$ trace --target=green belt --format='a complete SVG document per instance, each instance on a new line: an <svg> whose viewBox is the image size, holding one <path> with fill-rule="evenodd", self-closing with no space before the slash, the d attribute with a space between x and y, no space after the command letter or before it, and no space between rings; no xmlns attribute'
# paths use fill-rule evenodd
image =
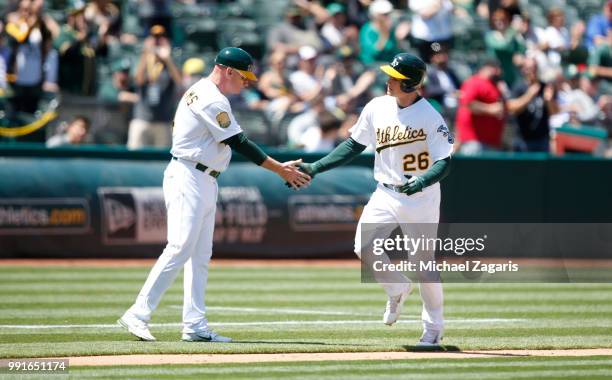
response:
<svg viewBox="0 0 612 380"><path fill-rule="evenodd" d="M197 163L195 167L196 169L206 173L206 171L210 168L200 163ZM208 174L214 178L218 178L219 177L221 173L217 171L213 170L211 170L206 174ZM172 156L172 159L175 160L179 160L179 158Z"/></svg>

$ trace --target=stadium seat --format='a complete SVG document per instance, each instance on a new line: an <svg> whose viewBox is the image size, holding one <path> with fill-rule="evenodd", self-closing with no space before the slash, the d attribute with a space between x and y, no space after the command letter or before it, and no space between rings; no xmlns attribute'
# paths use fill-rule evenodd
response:
<svg viewBox="0 0 612 380"><path fill-rule="evenodd" d="M259 29L256 21L246 18L230 18L223 20L223 28L220 29L218 44L220 46L233 46L240 47L247 51L256 59L261 59L265 52L265 41L262 37L263 33Z"/></svg>
<svg viewBox="0 0 612 380"><path fill-rule="evenodd" d="M221 4L217 10L216 17L219 19L236 18L245 17L249 17L253 13L246 10L240 3L236 2L233 2L225 4Z"/></svg>
<svg viewBox="0 0 612 380"><path fill-rule="evenodd" d="M197 22L192 22L184 24L185 37L185 41L195 43L202 49L218 50L219 48L218 42L219 30L216 20L210 19L204 19Z"/></svg>
<svg viewBox="0 0 612 380"><path fill-rule="evenodd" d="M175 1L172 4L172 13L174 18L178 20L184 18L194 18L215 17L218 11L217 5L210 3L194 3L192 4Z"/></svg>
<svg viewBox="0 0 612 380"><path fill-rule="evenodd" d="M258 24L272 25L277 23L283 20L285 12L290 1L284 0L253 0L251 6L253 10L253 15Z"/></svg>
<svg viewBox="0 0 612 380"><path fill-rule="evenodd" d="M222 22L223 24L222 31L243 32L256 32L257 28L257 22L249 18L235 17L224 18Z"/></svg>
<svg viewBox="0 0 612 380"><path fill-rule="evenodd" d="M269 122L263 111L246 109L246 108L237 107L232 109L233 113L236 119L248 136L254 141L259 144L267 144L274 143L271 134L271 127Z"/></svg>
<svg viewBox="0 0 612 380"><path fill-rule="evenodd" d="M607 135L607 131L603 129L590 126L582 126L578 128L565 123L561 128L556 129L553 145L553 152L557 155L562 155L568 151L589 153L594 154L598 154L605 146Z"/></svg>
<svg viewBox="0 0 612 380"><path fill-rule="evenodd" d="M261 60L265 53L265 42L258 34L252 33L223 33L219 40L219 46L233 46L242 48L248 52L257 60Z"/></svg>

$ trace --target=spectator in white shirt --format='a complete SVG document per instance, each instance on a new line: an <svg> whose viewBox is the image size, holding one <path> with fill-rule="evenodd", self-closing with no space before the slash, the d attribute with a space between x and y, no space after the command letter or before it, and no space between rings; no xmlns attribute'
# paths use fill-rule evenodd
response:
<svg viewBox="0 0 612 380"><path fill-rule="evenodd" d="M299 57L298 70L290 74L289 79L291 85L294 92L300 100L310 103L315 97L321 93L322 89L320 82L322 68L318 68L317 65L318 52L314 47L306 45L301 47L298 52ZM320 71L319 75L317 75L317 71Z"/></svg>
<svg viewBox="0 0 612 380"><path fill-rule="evenodd" d="M345 6L338 3L332 3L327 6L326 10L329 16L327 20L323 25L320 32L328 48L336 49L341 46L346 45L350 46L354 48L358 46L358 29L354 26L347 25L347 19Z"/></svg>
<svg viewBox="0 0 612 380"><path fill-rule="evenodd" d="M319 112L314 123L307 128L305 130L300 136L297 145L303 148L305 152L329 152L335 147L338 137L338 132L342 122L332 113L324 109L323 111Z"/></svg>
<svg viewBox="0 0 612 380"><path fill-rule="evenodd" d="M409 9L413 12L411 33L413 42L419 51L420 56L428 63L432 52L430 47L432 43L437 43L443 45L447 48L451 46L453 37L452 28L452 17L453 5L450 0L408 0Z"/></svg>

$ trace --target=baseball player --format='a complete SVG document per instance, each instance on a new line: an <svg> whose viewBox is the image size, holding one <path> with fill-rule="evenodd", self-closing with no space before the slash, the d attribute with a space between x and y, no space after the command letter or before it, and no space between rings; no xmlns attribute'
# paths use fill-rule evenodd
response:
<svg viewBox="0 0 612 380"><path fill-rule="evenodd" d="M381 66L381 70L388 75L387 86L387 95L372 99L364 108L358 120L351 130L351 136L328 155L311 164L300 164L301 169L312 177L349 161L369 146L373 146L375 151L374 177L378 182L378 186L361 214L355 240L355 252L365 262L370 259L361 252L371 245L371 241L362 242L362 229L373 225L388 229L387 234L399 224L407 236L420 236L419 228L426 224L437 226L439 219L440 189L438 182L449 173L453 139L442 117L418 92L426 75L426 67L423 61L414 55L402 53L395 56L390 64ZM443 293L438 272L436 281L420 281L420 291L423 304L422 317L424 331L417 345L422 346L439 345L443 332ZM412 287L410 280L401 273L380 276L375 273L374 277L383 287L388 296L383 322L391 326L396 322Z"/></svg>
<svg viewBox="0 0 612 380"><path fill-rule="evenodd" d="M150 341L155 340L148 327L148 323L162 296L174 280L180 270L184 265L184 295L182 341L231 342L230 338L219 335L209 328L205 312L205 293L209 263L212 253L213 236L218 188L217 179L228 166L234 149L258 165L276 173L295 188L307 185L311 177L297 169L298 161L280 163L268 156L255 144L246 137L233 115L226 95L239 93L253 81L257 80L252 68L253 59L246 51L233 47L222 49L217 55L213 72L190 87L180 101L174 118L171 154L172 158L164 173L163 188L168 220L167 245L151 271L135 302L117 322L141 340Z"/></svg>

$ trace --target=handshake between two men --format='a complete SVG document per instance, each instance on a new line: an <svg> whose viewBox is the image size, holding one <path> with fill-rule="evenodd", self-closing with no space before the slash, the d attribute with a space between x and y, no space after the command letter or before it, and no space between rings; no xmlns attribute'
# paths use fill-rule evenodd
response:
<svg viewBox="0 0 612 380"><path fill-rule="evenodd" d="M287 181L285 183L286 186L295 190L306 187L310 184L313 176L308 173L308 171L304 170L303 165L311 165L309 164L304 164L301 159L297 159L299 160L288 161L281 164L280 169L277 174Z"/></svg>
<svg viewBox="0 0 612 380"><path fill-rule="evenodd" d="M299 190L303 187L307 187L317 174L323 171L321 168L321 164L317 161L313 163L304 163L301 159L288 162L286 164L290 163L294 167L305 176L298 176L299 179L292 182L285 182L286 186L295 190ZM422 191L425 186L425 182L421 177L412 175L404 175L408 180L406 183L398 187L397 191L407 195L411 195L416 193Z"/></svg>

